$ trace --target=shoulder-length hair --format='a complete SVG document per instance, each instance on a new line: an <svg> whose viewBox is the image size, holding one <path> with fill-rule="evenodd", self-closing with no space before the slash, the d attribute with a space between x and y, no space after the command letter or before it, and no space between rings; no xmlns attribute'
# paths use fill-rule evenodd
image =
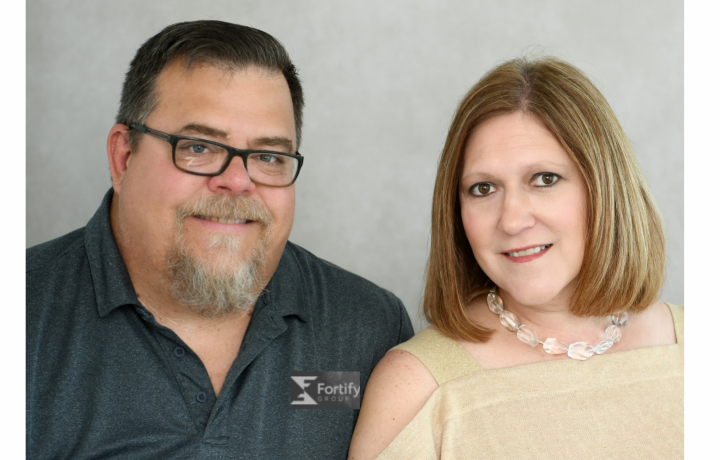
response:
<svg viewBox="0 0 720 460"><path fill-rule="evenodd" d="M665 274L665 242L663 226L657 206L627 138L608 103L598 90L579 69L556 58L542 58L538 60L519 59L508 61L491 70L468 92L459 105L448 134L439 164L433 199L430 255L427 267L423 308L426 319L449 337L476 342L486 342L494 331L471 320L466 311L467 306L495 285L482 270L475 259L462 224L459 199L459 185L467 140L473 129L490 118L520 112L535 116L551 131L580 169L588 191L588 210L586 244L577 287L571 299L571 313L582 317L603 316L624 311L642 311L658 298Z"/></svg>

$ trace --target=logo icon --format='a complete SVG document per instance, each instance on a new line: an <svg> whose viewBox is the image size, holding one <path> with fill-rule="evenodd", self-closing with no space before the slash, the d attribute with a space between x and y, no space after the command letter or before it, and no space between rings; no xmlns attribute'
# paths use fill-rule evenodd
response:
<svg viewBox="0 0 720 460"><path fill-rule="evenodd" d="M310 386L310 382L318 378L318 376L306 376L308 375L298 376L292 375L291 378L302 390L302 393L296 398L291 401L291 405L317 405L318 403L307 393L306 389Z"/></svg>
<svg viewBox="0 0 720 460"><path fill-rule="evenodd" d="M295 409L359 409L361 400L360 373L355 371L305 372L291 372L291 407Z"/></svg>

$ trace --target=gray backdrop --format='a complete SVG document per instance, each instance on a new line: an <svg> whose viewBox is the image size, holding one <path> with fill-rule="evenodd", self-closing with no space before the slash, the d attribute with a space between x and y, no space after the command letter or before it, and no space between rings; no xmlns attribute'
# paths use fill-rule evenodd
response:
<svg viewBox="0 0 720 460"><path fill-rule="evenodd" d="M552 54L567 60L585 71L608 99L630 139L660 205L666 223L668 239L668 276L662 299L683 304L683 2L679 0L573 0L511 0L497 1L425 0L315 1L269 0L204 2L171 0L81 1L27 0L27 246L38 244L84 225L94 213L110 183L105 150L106 135L113 123L126 68L140 44L169 23L197 19L217 19L254 26L276 36L287 48L300 71L306 93L304 140L300 150L307 160L297 184L296 222L290 239L323 258L367 278L397 294L406 305L417 331L422 325L418 314L429 242L431 200L437 162L458 99L494 64L524 54Z"/></svg>

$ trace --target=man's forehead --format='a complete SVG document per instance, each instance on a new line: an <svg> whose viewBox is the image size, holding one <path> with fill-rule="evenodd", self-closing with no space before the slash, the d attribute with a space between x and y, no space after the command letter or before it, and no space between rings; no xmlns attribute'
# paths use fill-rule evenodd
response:
<svg viewBox="0 0 720 460"><path fill-rule="evenodd" d="M189 68L183 60L176 60L165 68L157 80L155 91L155 105L149 118L174 121L169 126L163 122L168 133L183 136L205 138L219 142L229 141L228 145L239 148L266 149L273 147L288 153L294 152L294 143L290 134L296 134L293 127L289 133L284 129L278 130L275 123L267 124L274 129L263 129L254 136L245 139L247 147L232 144L233 131L231 118L223 118L223 112L229 117L246 109L245 116L253 115L251 122L269 118L276 120L278 111L286 114L279 117L294 124L294 113L287 83L280 72L252 66L237 68L199 63ZM287 101L283 103L282 94L287 90ZM242 99L233 100L236 95ZM267 78L276 81L268 82Z"/></svg>
<svg viewBox="0 0 720 460"><path fill-rule="evenodd" d="M216 139L229 139L230 135L226 131L200 123L189 123L182 127L176 134L190 136L199 136L210 137ZM263 147L265 148L272 147L289 152L293 152L293 143L291 139L283 136L260 136L248 140L248 146L252 149Z"/></svg>

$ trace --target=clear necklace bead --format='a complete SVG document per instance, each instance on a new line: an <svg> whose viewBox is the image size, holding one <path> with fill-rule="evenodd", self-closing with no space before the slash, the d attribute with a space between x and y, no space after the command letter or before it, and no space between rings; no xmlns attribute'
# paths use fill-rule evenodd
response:
<svg viewBox="0 0 720 460"><path fill-rule="evenodd" d="M594 352L596 353L594 354L602 354L606 352L613 344L614 343L610 340L606 340L606 339L600 342L595 348Z"/></svg>
<svg viewBox="0 0 720 460"><path fill-rule="evenodd" d="M611 315L611 320L613 324L619 327L626 326L627 324L628 318L628 314L627 312L623 312L619 314L615 314Z"/></svg>
<svg viewBox="0 0 720 460"><path fill-rule="evenodd" d="M517 332L517 338L531 347L536 347L538 343L543 343L543 350L549 354L567 354L570 358L578 360L587 360L595 354L603 354L614 344L618 342L622 336L619 327L626 325L628 320L627 312L611 315L612 325L607 327L605 331L605 337L594 347L586 342L578 342L568 345L554 338L548 338L544 342L540 342L535 331L530 327L520 323L518 318L514 313L504 310L502 299L497 294L496 288L492 288L487 295L487 303L490 310L494 313L499 315L500 322L508 331Z"/></svg>
<svg viewBox="0 0 720 460"><path fill-rule="evenodd" d="M536 347L539 342L536 332L531 328L525 325L520 325L517 332L517 336L519 340L528 345L532 347Z"/></svg>
<svg viewBox="0 0 720 460"><path fill-rule="evenodd" d="M562 342L555 338L549 338L544 341L543 346L544 351L550 354L563 354L567 353L568 349L568 345Z"/></svg>
<svg viewBox="0 0 720 460"><path fill-rule="evenodd" d="M585 360L591 357L594 353L594 347L585 342L575 342L569 346L568 351L568 356L573 359L580 360Z"/></svg>
<svg viewBox="0 0 720 460"><path fill-rule="evenodd" d="M514 313L503 310L500 314L500 321L503 326L507 329L513 332L517 331L520 324L518 318Z"/></svg>
<svg viewBox="0 0 720 460"><path fill-rule="evenodd" d="M488 295L487 300L488 306L490 310L494 313L499 315L503 310L503 303L502 299L497 296L495 292L491 291Z"/></svg>
<svg viewBox="0 0 720 460"><path fill-rule="evenodd" d="M605 335L605 340L612 341L613 344L618 342L620 339L622 335L620 329L615 325L611 325L606 328Z"/></svg>

